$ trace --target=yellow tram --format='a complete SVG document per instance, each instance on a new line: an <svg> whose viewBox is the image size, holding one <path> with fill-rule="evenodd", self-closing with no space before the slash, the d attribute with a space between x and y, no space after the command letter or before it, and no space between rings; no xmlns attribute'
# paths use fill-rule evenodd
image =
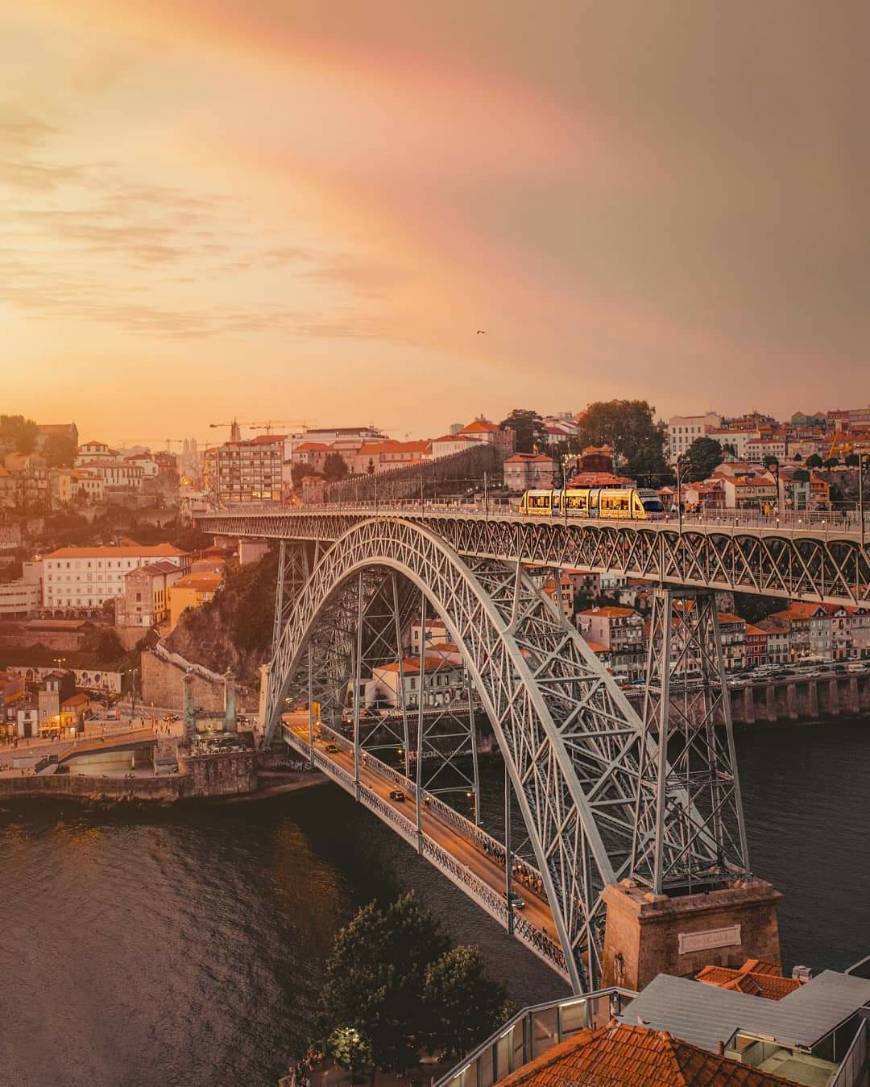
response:
<svg viewBox="0 0 870 1087"><path fill-rule="evenodd" d="M571 517L646 520L663 513L663 507L658 494L652 490L640 490L636 488L570 488L566 490L528 490L523 494L519 508L522 514L547 517Z"/></svg>

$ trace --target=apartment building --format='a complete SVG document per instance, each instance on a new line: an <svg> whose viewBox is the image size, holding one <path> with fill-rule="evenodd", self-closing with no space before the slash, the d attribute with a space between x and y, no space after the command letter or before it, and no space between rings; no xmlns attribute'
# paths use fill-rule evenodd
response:
<svg viewBox="0 0 870 1087"><path fill-rule="evenodd" d="M721 425L721 417L712 411L702 415L684 416L674 416L669 419L667 425L668 449L669 462L673 463L684 454L696 439L707 435Z"/></svg>
<svg viewBox="0 0 870 1087"><path fill-rule="evenodd" d="M421 700L424 707L431 708L448 705L453 702L467 700L467 686L464 668L454 663L444 655L432 653L425 656L421 675L420 656L410 656L401 661L389 662L372 669L372 679L366 683L365 698L366 705L380 704L392 707L404 706L409 709L419 707Z"/></svg>
<svg viewBox="0 0 870 1087"><path fill-rule="evenodd" d="M169 544L150 545L137 545L125 546L62 547L43 558L43 606L48 609L86 609L100 607L106 601L124 595L124 577L133 570L159 560L165 561L185 571L189 568L189 555Z"/></svg>
<svg viewBox="0 0 870 1087"><path fill-rule="evenodd" d="M170 587L185 577L185 572L182 568L166 560L160 560L133 570L124 576L124 591L116 604L115 623L119 626L137 626L147 628L161 624L169 617Z"/></svg>
<svg viewBox="0 0 870 1087"><path fill-rule="evenodd" d="M643 678L646 664L646 650L644 638L644 623L642 618L633 608L616 606L604 606L583 610L578 615L578 625L585 639L608 651L614 675L633 680Z"/></svg>
<svg viewBox="0 0 870 1087"><path fill-rule="evenodd" d="M283 435L264 434L251 439L231 441L205 451L203 458L204 481L214 501L222 505L254 504L262 501L281 501L287 438Z"/></svg>

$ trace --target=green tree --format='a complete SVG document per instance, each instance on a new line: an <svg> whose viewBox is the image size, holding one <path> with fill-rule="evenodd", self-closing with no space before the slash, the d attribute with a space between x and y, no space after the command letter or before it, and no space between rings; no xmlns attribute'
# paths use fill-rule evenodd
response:
<svg viewBox="0 0 870 1087"><path fill-rule="evenodd" d="M839 466L840 462L838 457L829 457L823 462L823 466L827 469L835 468Z"/></svg>
<svg viewBox="0 0 870 1087"><path fill-rule="evenodd" d="M292 466L291 471L292 482L295 489L301 487L303 479L308 476L321 475L312 465L304 463L300 463Z"/></svg>
<svg viewBox="0 0 870 1087"><path fill-rule="evenodd" d="M533 410L525 409L513 409L510 413L499 425L501 430L513 430L515 437L515 448L517 452L526 453L532 453L539 444L545 440L546 436L545 424L540 414Z"/></svg>
<svg viewBox="0 0 870 1087"><path fill-rule="evenodd" d="M779 463L778 458L772 455L767 455L763 457L762 463L765 468L769 468L776 467Z"/></svg>
<svg viewBox="0 0 870 1087"><path fill-rule="evenodd" d="M324 463L323 473L327 481L332 482L336 482L342 480L350 473L347 464L341 454L337 452L331 452L326 457Z"/></svg>
<svg viewBox="0 0 870 1087"><path fill-rule="evenodd" d="M823 462L821 457L816 453L808 455L806 462L808 468L818 468L822 466Z"/></svg>
<svg viewBox="0 0 870 1087"><path fill-rule="evenodd" d="M591 403L577 417L582 446L593 445L610 445L613 449L615 458L625 460L632 475L652 477L668 475L668 471L664 456L666 434L664 424L654 420L655 408L643 400L613 400Z"/></svg>
<svg viewBox="0 0 870 1087"><path fill-rule="evenodd" d="M846 455L844 462L847 467L859 467L859 454L852 452Z"/></svg>
<svg viewBox="0 0 870 1087"><path fill-rule="evenodd" d="M69 467L73 465L77 451L76 443L71 437L60 434L50 434L46 441L42 450L42 454L46 460L48 467Z"/></svg>
<svg viewBox="0 0 870 1087"><path fill-rule="evenodd" d="M361 909L351 921L338 932L326 966L322 997L322 1025L327 1035L339 1027L353 1026L371 1043L374 1060L379 1068L400 1070L416 1062L419 1048L426 1035L426 1016L421 999L427 966L447 950L447 941L429 913L422 908L411 893L383 908L373 902Z"/></svg>
<svg viewBox="0 0 870 1087"><path fill-rule="evenodd" d="M349 1071L355 1083L373 1066L374 1061L371 1043L354 1027L340 1027L333 1031L327 1041L326 1049L339 1066Z"/></svg>
<svg viewBox="0 0 870 1087"><path fill-rule="evenodd" d="M506 994L504 988L487 976L477 947L459 946L448 951L427 967L423 1000L430 1026L430 1043L433 1049L443 1050L448 1057L458 1057L469 1051L498 1027L505 1017Z"/></svg>
<svg viewBox="0 0 870 1087"><path fill-rule="evenodd" d="M7 450L22 453L30 453L34 451L37 435L37 424L32 420L20 415L0 415L0 446Z"/></svg>
<svg viewBox="0 0 870 1087"><path fill-rule="evenodd" d="M693 482L707 479L724 458L721 446L716 440L703 436L695 439L681 459L682 478L684 482Z"/></svg>

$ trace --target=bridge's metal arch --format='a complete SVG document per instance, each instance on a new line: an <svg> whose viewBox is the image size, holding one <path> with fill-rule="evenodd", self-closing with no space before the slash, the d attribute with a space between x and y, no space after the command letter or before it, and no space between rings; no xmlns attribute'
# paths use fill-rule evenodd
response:
<svg viewBox="0 0 870 1087"><path fill-rule="evenodd" d="M556 606L536 588L518 564L488 558L464 560L429 529L403 520L382 518L358 523L339 539L313 571L288 614L271 666L267 726L274 731L287 697L311 666L317 669L319 691L338 691L345 682L358 615L392 569L414 584L432 604L461 653L473 685L492 724L524 818L564 950L572 982L579 991L598 978L603 916L600 896L604 886L624 876L631 859L638 787L638 750L643 726L630 704Z"/></svg>

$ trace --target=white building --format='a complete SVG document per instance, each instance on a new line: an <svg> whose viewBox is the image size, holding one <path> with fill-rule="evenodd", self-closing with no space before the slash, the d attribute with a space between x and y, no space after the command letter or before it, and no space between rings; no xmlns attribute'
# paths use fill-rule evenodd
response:
<svg viewBox="0 0 870 1087"><path fill-rule="evenodd" d="M760 431L756 429L745 429L715 428L709 432L709 436L718 442L726 456L740 460L749 460L748 445L753 442L757 442L760 438Z"/></svg>
<svg viewBox="0 0 870 1087"><path fill-rule="evenodd" d="M138 545L111 547L66 547L51 553L43 558L43 603L47 609L78 609L98 607L108 600L124 594L124 578L130 571L158 560L164 560L185 570L189 569L189 556L169 543L150 546Z"/></svg>
<svg viewBox="0 0 870 1087"><path fill-rule="evenodd" d="M422 678L419 657L407 657L402 661L391 662L372 669L372 679L366 690L366 700L369 705L376 702L392 707L401 705L400 675L403 682L405 708L418 707L421 695L424 707L446 706L455 701L467 701L468 691L463 667L454 663L445 655L432 653L425 657Z"/></svg>
<svg viewBox="0 0 870 1087"><path fill-rule="evenodd" d="M721 425L721 418L717 413L709 412L703 415L687 416L673 416L668 421L667 427L669 460L673 464L678 457L683 455L697 438L705 436Z"/></svg>
<svg viewBox="0 0 870 1087"><path fill-rule="evenodd" d="M41 605L41 595L39 583L33 583L21 579L7 583L0 583L0 617L25 617L37 611Z"/></svg>

